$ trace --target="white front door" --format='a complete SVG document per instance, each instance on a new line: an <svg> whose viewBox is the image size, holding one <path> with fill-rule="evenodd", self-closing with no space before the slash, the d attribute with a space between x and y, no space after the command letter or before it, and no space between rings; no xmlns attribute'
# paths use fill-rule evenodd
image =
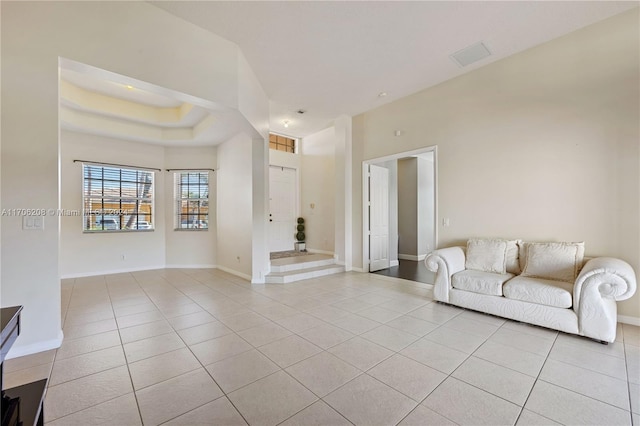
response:
<svg viewBox="0 0 640 426"><path fill-rule="evenodd" d="M280 167L270 166L270 186L269 205L270 209L269 226L269 246L270 252L285 251L294 249L294 236L296 232L296 175L294 169Z"/></svg>
<svg viewBox="0 0 640 426"><path fill-rule="evenodd" d="M370 260L369 271L375 271L388 268L390 267L389 251L389 169L380 166L370 165L369 199L370 203L370 218L369 222L370 230L370 236L369 240L370 246Z"/></svg>

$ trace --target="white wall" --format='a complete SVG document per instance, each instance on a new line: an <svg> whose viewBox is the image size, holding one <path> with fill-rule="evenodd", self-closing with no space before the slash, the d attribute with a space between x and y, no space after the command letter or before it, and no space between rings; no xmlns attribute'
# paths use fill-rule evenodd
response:
<svg viewBox="0 0 640 426"><path fill-rule="evenodd" d="M297 153L290 153L269 149L269 165L295 169L299 169L301 162L301 154Z"/></svg>
<svg viewBox="0 0 640 426"><path fill-rule="evenodd" d="M218 267L251 280L252 272L252 224L253 220L252 201L252 138L244 134L239 134L218 146L217 157L218 161L217 172L217 222L218 226L217 245L217 255Z"/></svg>
<svg viewBox="0 0 640 426"><path fill-rule="evenodd" d="M354 200L361 200L361 161L434 145L438 145L438 216L450 218L450 227L439 226L439 247L463 243L470 237L494 236L539 241L585 241L587 255L605 255L625 259L640 273L640 152L639 146L640 86L640 48L638 11L635 9L474 71L434 87L354 117L353 158ZM619 314L640 318L640 292L631 299L619 304ZM361 241L362 207L358 201L354 206L353 241ZM354 247L354 258L362 265L362 246ZM403 135L388 142L395 129L402 129Z"/></svg>
<svg viewBox="0 0 640 426"><path fill-rule="evenodd" d="M217 245L216 204L217 172L209 171L209 228L205 230L175 230L174 218L175 214L175 192L174 173L165 172L162 173L165 180L165 219L164 223L165 237L165 262L167 267L214 267L217 263L216 253ZM195 147L191 148L165 148L165 169L189 168L216 169L217 161L216 147Z"/></svg>
<svg viewBox="0 0 640 426"><path fill-rule="evenodd" d="M335 155L335 129L331 127L303 138L300 143L300 152L301 164L300 168L301 200L301 215L305 220L306 247L310 250L316 250L330 253L334 253L335 243L334 237L335 231L335 179L336 174Z"/></svg>
<svg viewBox="0 0 640 426"><path fill-rule="evenodd" d="M417 230L417 248L418 256L421 260L431 251L435 249L435 189L434 152L428 152L417 157L418 174L417 191Z"/></svg>
<svg viewBox="0 0 640 426"><path fill-rule="evenodd" d="M83 233L83 216L63 216L60 220L60 276L64 278L144 269L161 268L165 263L165 208L165 170L154 173L154 215L153 219L156 229L152 232L94 233ZM82 164L72 162L77 159L116 164L123 164L162 169L165 161L164 147L155 146L72 132L63 130L60 135L61 209L83 211L83 191Z"/></svg>
<svg viewBox="0 0 640 426"><path fill-rule="evenodd" d="M57 208L60 202L58 168L58 61L60 57L91 65L225 106L235 108L242 106L255 130L246 129L261 135L268 121L268 103L250 69L241 63L238 46L144 2L1 2L2 73L2 93L3 113L1 118L2 156L2 208ZM21 336L12 349L11 356L57 347L61 340L59 264L59 226L57 218L45 217L45 229L41 231L21 231L21 217L5 217L2 221L2 286L2 305L24 304Z"/></svg>

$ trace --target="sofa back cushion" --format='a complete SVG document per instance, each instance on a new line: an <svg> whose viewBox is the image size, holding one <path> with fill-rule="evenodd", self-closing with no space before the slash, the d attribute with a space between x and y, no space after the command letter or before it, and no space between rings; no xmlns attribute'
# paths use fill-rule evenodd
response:
<svg viewBox="0 0 640 426"><path fill-rule="evenodd" d="M506 265L507 243L505 240L493 239L469 239L467 245L465 264L465 269L502 274L506 273Z"/></svg>
<svg viewBox="0 0 640 426"><path fill-rule="evenodd" d="M519 245L523 242L520 240L507 240L506 265L506 272L511 274L518 275L521 273L521 269L519 259L519 252L520 250Z"/></svg>
<svg viewBox="0 0 640 426"><path fill-rule="evenodd" d="M522 272L522 276L539 278L573 283L583 265L584 251L584 243L552 242L546 243L524 243L524 252L526 261Z"/></svg>

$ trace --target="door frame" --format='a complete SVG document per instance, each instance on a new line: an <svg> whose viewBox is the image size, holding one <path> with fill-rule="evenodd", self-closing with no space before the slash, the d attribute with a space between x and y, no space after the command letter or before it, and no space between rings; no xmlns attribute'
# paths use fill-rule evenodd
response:
<svg viewBox="0 0 640 426"><path fill-rule="evenodd" d="M438 222L439 224L438 209L438 164L437 145L431 146L367 160L362 161L362 222L363 226L362 231L362 269L365 273L369 271L370 258L369 243L369 169L370 164L376 165L391 160L396 160L418 154L429 152L433 152L434 160L434 249L437 247L439 239ZM394 243L390 241L390 244Z"/></svg>

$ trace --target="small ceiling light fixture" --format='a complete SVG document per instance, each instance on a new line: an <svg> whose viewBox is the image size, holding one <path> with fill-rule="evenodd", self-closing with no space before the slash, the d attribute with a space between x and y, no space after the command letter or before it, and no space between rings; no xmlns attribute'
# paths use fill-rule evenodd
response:
<svg viewBox="0 0 640 426"><path fill-rule="evenodd" d="M126 88L130 90L132 90L135 88L131 85L126 85Z"/></svg>
<svg viewBox="0 0 640 426"><path fill-rule="evenodd" d="M387 96L387 92L380 92L378 95L379 98L382 98Z"/></svg>
<svg viewBox="0 0 640 426"><path fill-rule="evenodd" d="M289 120L284 120L283 123L285 128L288 128L289 126Z"/></svg>
<svg viewBox="0 0 640 426"><path fill-rule="evenodd" d="M299 109L298 111L297 109L297 113L302 115L303 114L307 111L303 109Z"/></svg>

